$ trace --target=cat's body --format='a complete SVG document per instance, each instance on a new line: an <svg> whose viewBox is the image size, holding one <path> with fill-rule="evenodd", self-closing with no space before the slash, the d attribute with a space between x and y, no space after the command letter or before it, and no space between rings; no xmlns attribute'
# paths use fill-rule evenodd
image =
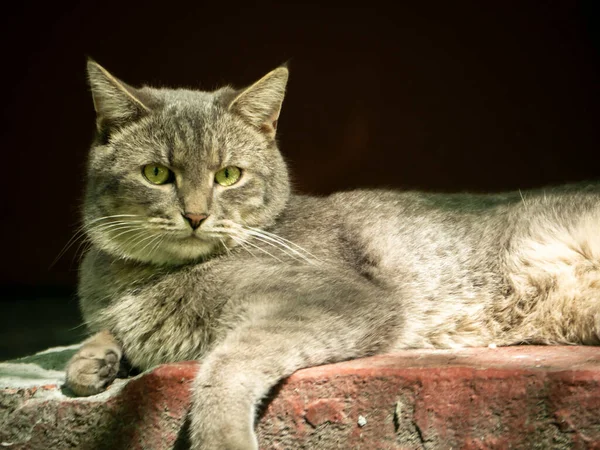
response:
<svg viewBox="0 0 600 450"><path fill-rule="evenodd" d="M85 320L94 331L109 330L90 341L72 362L68 374L70 384L83 394L95 392L114 376L114 363L97 362L110 352L119 360L122 348L131 363L143 369L162 363L190 359L204 360L196 382L191 431L194 448L256 448L252 425L258 403L279 380L300 368L404 348L503 345L531 342L543 343L598 344L600 333L600 187L586 186L501 195L446 195L383 191L352 191L321 198L290 195L287 173L273 139L287 73L280 68L240 94L229 90L214 94L169 93L168 101L155 101L162 94L144 94L123 85L92 62L89 70L101 129L107 117L121 121L116 133L93 149L85 209L88 232L93 244L81 268L80 297ZM139 173L154 162L172 168L172 178L154 186ZM216 186L221 167L239 167L243 175L230 185ZM153 100L161 114L159 130L150 117ZM84 379L79 375L94 365L101 376ZM115 115L113 106L130 114ZM201 118L190 122L190 111Z"/></svg>

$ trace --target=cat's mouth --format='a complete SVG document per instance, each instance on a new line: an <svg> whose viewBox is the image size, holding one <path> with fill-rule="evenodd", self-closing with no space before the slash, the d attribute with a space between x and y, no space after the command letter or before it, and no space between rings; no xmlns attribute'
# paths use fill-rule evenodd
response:
<svg viewBox="0 0 600 450"><path fill-rule="evenodd" d="M179 239L187 243L201 243L205 244L219 242L219 240L227 239L227 236L222 233L219 233L208 231L197 229L199 230L192 230L188 233Z"/></svg>
<svg viewBox="0 0 600 450"><path fill-rule="evenodd" d="M201 232L192 231L190 234L183 238L186 240L196 241L199 240L205 242L214 240L216 236L210 236L205 234Z"/></svg>

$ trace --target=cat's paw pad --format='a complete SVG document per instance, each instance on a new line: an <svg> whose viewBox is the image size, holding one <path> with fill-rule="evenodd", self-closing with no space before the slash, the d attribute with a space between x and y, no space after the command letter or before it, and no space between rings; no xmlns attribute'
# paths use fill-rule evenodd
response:
<svg viewBox="0 0 600 450"><path fill-rule="evenodd" d="M84 346L71 360L67 368L66 380L66 384L77 396L87 396L96 394L103 391L116 377L119 369L119 365L121 357L121 353L118 348L111 347L93 346L88 347Z"/></svg>

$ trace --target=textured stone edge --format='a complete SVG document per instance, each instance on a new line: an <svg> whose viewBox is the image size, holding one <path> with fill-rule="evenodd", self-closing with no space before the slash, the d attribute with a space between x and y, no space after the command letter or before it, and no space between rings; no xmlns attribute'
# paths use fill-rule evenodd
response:
<svg viewBox="0 0 600 450"><path fill-rule="evenodd" d="M530 347L493 349L433 350L413 350L306 369L298 371L275 388L261 411L257 427L261 448L350 448L363 449L459 447L469 449L520 447L535 448L600 448L600 349L592 347ZM80 448L85 449L159 449L186 448L186 412L189 407L191 383L199 365L189 362L161 366L128 380L117 380L105 393L86 398L70 398L60 391L60 374L54 383L0 388L0 445L12 449ZM0 363L0 387L5 383Z"/></svg>

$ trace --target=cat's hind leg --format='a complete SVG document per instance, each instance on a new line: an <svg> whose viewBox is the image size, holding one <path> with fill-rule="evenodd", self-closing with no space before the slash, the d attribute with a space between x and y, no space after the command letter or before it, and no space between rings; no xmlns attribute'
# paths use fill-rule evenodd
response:
<svg viewBox="0 0 600 450"><path fill-rule="evenodd" d="M547 344L575 344L600 345L600 235L597 230L600 219L600 212L595 211L574 219L569 222L563 218L550 223L538 218L532 219L527 232L512 241L513 249L506 261L513 294L497 310L498 323L515 324L508 334L512 343L527 342Z"/></svg>

